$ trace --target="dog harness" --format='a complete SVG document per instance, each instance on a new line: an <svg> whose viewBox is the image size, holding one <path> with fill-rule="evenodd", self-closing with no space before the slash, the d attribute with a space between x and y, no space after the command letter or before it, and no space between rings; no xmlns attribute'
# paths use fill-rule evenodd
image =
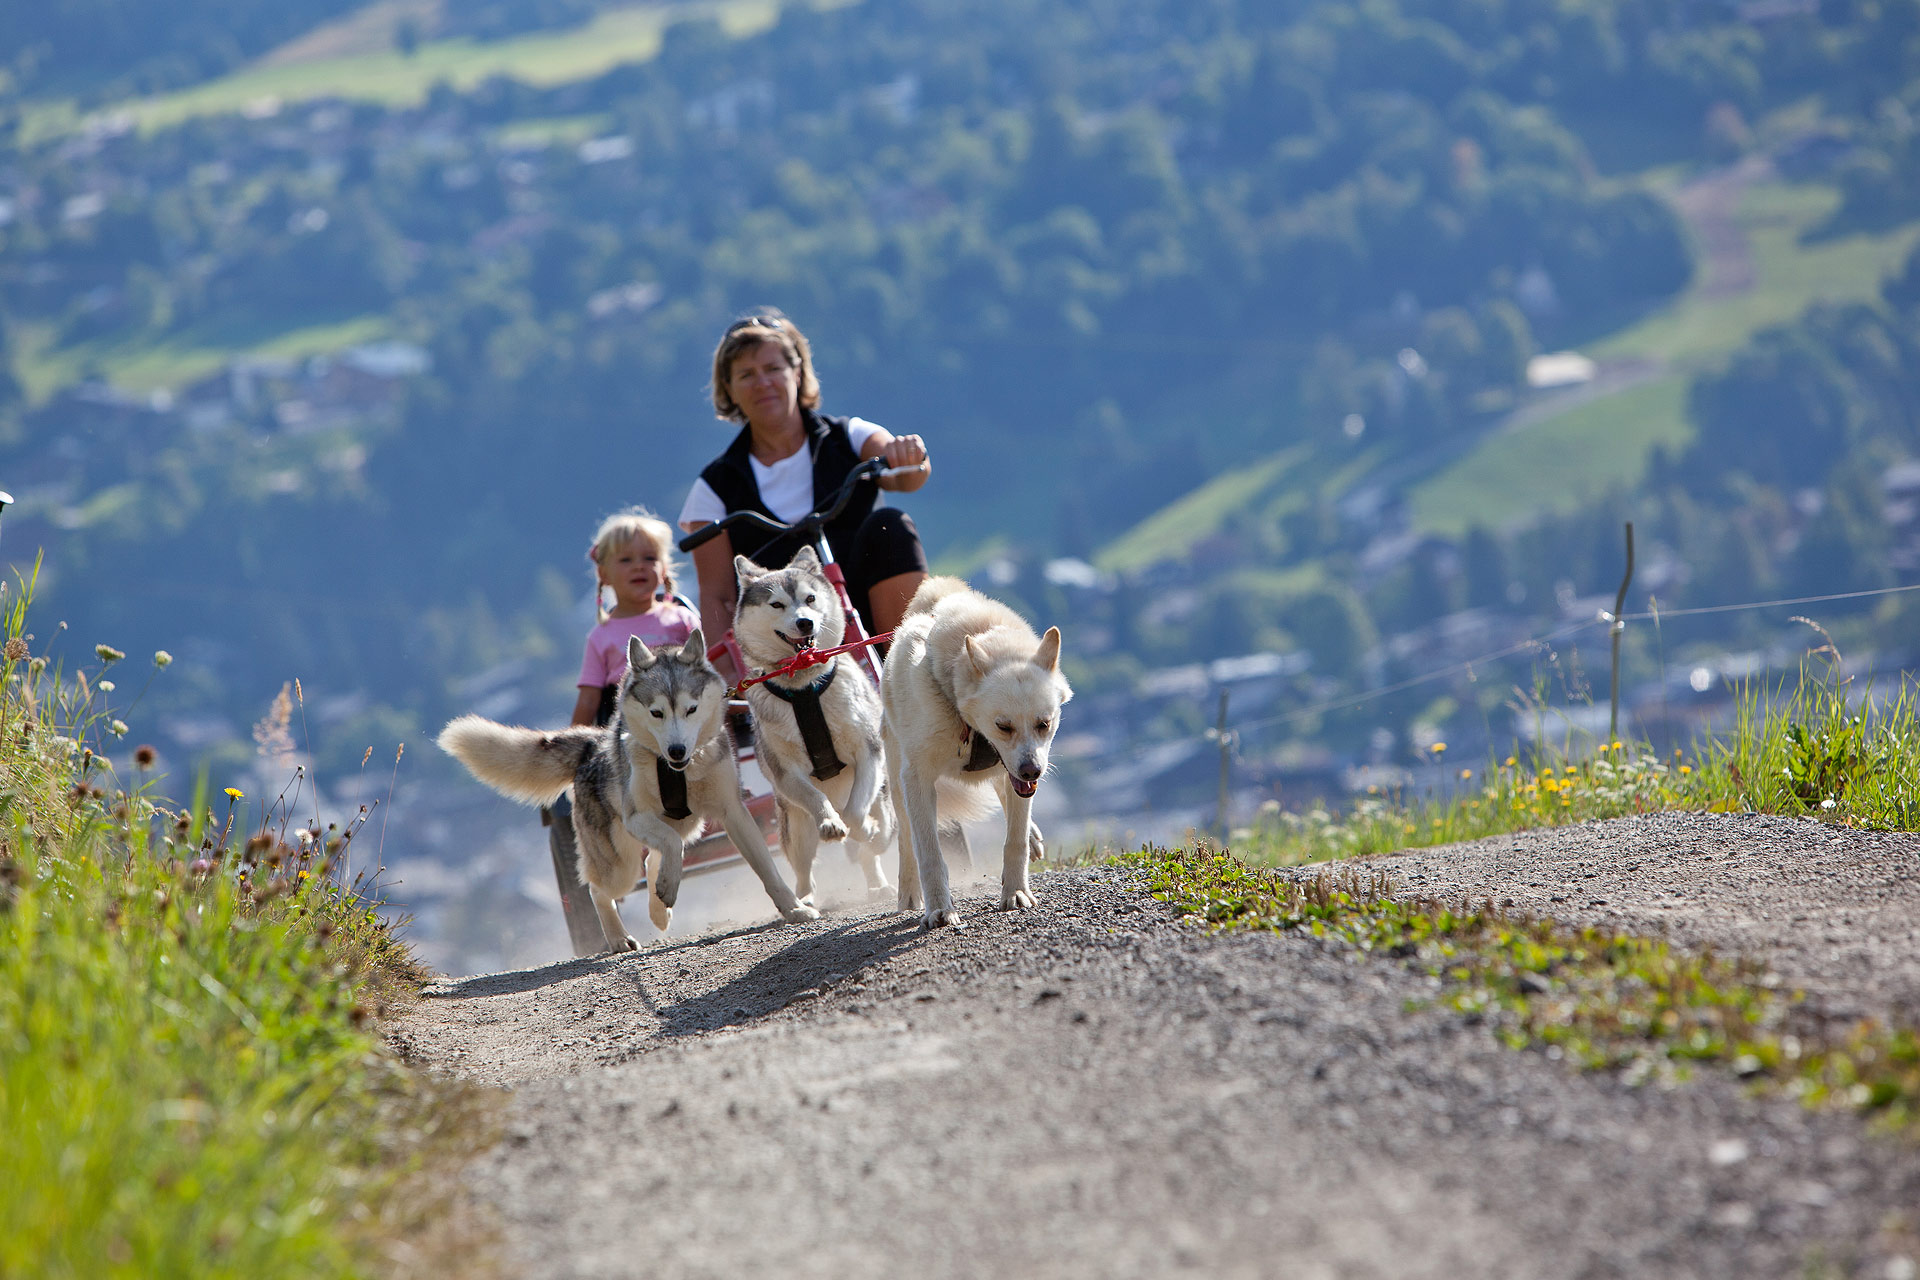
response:
<svg viewBox="0 0 1920 1280"><path fill-rule="evenodd" d="M825 673L800 689L788 689L769 681L763 681L765 688L790 705L809 757L812 776L819 781L833 778L845 768L834 748L829 727L821 703L821 695L831 684L839 668L837 662L830 662Z"/></svg>
<svg viewBox="0 0 1920 1280"><path fill-rule="evenodd" d="M1001 759L996 749L984 734L978 733L963 722L962 731L962 743L971 747L966 764L961 767L964 773L978 772L990 769L1001 764Z"/></svg>
<svg viewBox="0 0 1920 1280"><path fill-rule="evenodd" d="M663 815L670 820L682 820L691 816L688 800L687 780L684 771L671 768L663 757L656 757L656 775L663 808Z"/></svg>

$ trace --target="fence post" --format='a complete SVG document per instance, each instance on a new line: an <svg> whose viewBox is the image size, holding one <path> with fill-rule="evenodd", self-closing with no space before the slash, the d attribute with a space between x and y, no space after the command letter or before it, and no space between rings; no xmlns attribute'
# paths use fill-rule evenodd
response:
<svg viewBox="0 0 1920 1280"><path fill-rule="evenodd" d="M1620 643L1624 627L1622 619L1625 598L1633 574L1634 564L1633 524L1629 521L1625 525L1625 547L1626 553L1625 572L1617 594L1615 608L1609 616L1611 639L1611 673L1609 747L1618 741L1619 682Z"/></svg>
<svg viewBox="0 0 1920 1280"><path fill-rule="evenodd" d="M1220 749L1219 784L1217 820L1221 847L1225 848L1229 834L1229 777L1230 757L1234 736L1227 729L1228 691L1221 689L1216 728L1207 731L1206 737L1217 741Z"/></svg>

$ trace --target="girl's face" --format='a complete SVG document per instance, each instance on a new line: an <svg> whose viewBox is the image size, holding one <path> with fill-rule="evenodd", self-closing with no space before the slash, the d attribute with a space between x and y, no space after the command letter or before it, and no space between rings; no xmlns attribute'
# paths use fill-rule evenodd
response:
<svg viewBox="0 0 1920 1280"><path fill-rule="evenodd" d="M602 582L613 590L619 610L627 613L646 612L651 608L662 584L660 553L654 545L644 538L637 537L609 549L600 561L599 571Z"/></svg>
<svg viewBox="0 0 1920 1280"><path fill-rule="evenodd" d="M776 342L764 342L742 352L733 359L728 381L728 393L753 425L772 425L784 422L797 412L800 372L790 361L785 346Z"/></svg>

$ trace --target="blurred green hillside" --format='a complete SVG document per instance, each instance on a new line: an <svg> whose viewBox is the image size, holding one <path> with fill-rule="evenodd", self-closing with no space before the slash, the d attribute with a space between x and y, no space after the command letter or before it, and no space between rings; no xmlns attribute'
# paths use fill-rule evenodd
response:
<svg viewBox="0 0 1920 1280"><path fill-rule="evenodd" d="M909 504L934 550L974 564L1035 612L1073 609L1091 622L1085 678L1119 687L1146 665L1301 646L1330 681L1359 679L1363 649L1465 607L1548 610L1560 580L1604 581L1627 514L1697 566L1672 580L1680 595L1822 577L1894 582L1905 569L1900 511L1873 484L1913 448L1907 285L1920 167L1907 108L1920 86L1915 3L1756 10L1620 0L1576 5L1128 0L658 5L182 0L167 24L117 0L59 0L0 20L0 482L18 497L0 554L49 553L42 600L79 635L175 650L179 751L244 750L244 725L289 674L332 698L317 735L337 759L479 701L530 719L562 714L583 619L582 541L600 513L637 500L669 514L729 432L701 395L711 344L732 315L777 304L814 335L829 408L928 436L937 480ZM1534 357L1572 348L1597 362L1591 381L1560 391L1528 385Z"/></svg>

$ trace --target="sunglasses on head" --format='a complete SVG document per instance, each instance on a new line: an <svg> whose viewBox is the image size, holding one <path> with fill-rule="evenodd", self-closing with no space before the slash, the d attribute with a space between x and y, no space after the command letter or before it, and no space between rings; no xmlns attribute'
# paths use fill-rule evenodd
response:
<svg viewBox="0 0 1920 1280"><path fill-rule="evenodd" d="M742 330L757 327L779 331L785 327L785 322L779 317L748 316L735 322L724 332L726 337Z"/></svg>

